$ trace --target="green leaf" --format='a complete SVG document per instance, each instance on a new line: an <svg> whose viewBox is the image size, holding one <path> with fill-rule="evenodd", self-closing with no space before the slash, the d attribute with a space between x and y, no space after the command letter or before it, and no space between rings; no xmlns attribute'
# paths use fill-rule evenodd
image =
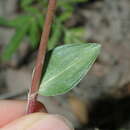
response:
<svg viewBox="0 0 130 130"><path fill-rule="evenodd" d="M44 17L42 13L37 14L37 15L36 19L37 17L37 21L39 25L39 26L41 29L42 30L44 22Z"/></svg>
<svg viewBox="0 0 130 130"><path fill-rule="evenodd" d="M34 0L21 0L21 6L24 8L28 6L33 3Z"/></svg>
<svg viewBox="0 0 130 130"><path fill-rule="evenodd" d="M0 17L0 25L5 26L12 26L12 24L7 20L2 17Z"/></svg>
<svg viewBox="0 0 130 130"><path fill-rule="evenodd" d="M11 58L12 55L16 50L19 46L26 33L28 28L28 24L24 24L24 26L21 26L23 27L17 29L15 34L12 38L10 42L6 47L3 53L2 54L2 58L3 60L7 60Z"/></svg>
<svg viewBox="0 0 130 130"><path fill-rule="evenodd" d="M80 3L88 1L89 0L61 0L63 1L58 1L58 6L64 6L65 5L66 6L70 4L73 4Z"/></svg>
<svg viewBox="0 0 130 130"><path fill-rule="evenodd" d="M58 43L61 37L62 33L62 27L60 23L58 22L55 23L57 24L53 24L52 28L53 32L52 30L52 35L49 41L48 46L48 50L50 50L54 48Z"/></svg>
<svg viewBox="0 0 130 130"><path fill-rule="evenodd" d="M40 37L39 32L39 28L37 23L35 19L32 19L30 25L30 30L29 34L30 32L29 37L32 45L35 49L37 47Z"/></svg>
<svg viewBox="0 0 130 130"><path fill-rule="evenodd" d="M34 16L37 14L41 13L40 12L37 8L31 7L27 7L23 9L28 13L33 15Z"/></svg>
<svg viewBox="0 0 130 130"><path fill-rule="evenodd" d="M58 17L58 18L61 22L65 22L67 20L72 16L72 12L70 11L66 11L62 13L63 14Z"/></svg>
<svg viewBox="0 0 130 130"><path fill-rule="evenodd" d="M80 3L88 1L89 0L72 0L70 2L75 3L78 2L76 3Z"/></svg>
<svg viewBox="0 0 130 130"><path fill-rule="evenodd" d="M14 27L18 27L22 25L23 23L27 23L30 18L30 16L26 15L22 15L20 16L19 16L13 19L9 20L7 20L2 17L0 17L0 25L5 26Z"/></svg>
<svg viewBox="0 0 130 130"><path fill-rule="evenodd" d="M80 28L76 28L68 29L64 28L65 34L64 42L65 44L70 43L77 43L85 41L83 39L83 35L85 32L85 30L84 29L79 27Z"/></svg>
<svg viewBox="0 0 130 130"><path fill-rule="evenodd" d="M44 96L53 96L63 94L67 92L73 88L80 82L90 69L92 65L96 59L99 54L100 50L100 46L101 45L92 43L94 44L87 43L89 44L72 44L60 46L53 50L52 55L51 55L47 69L44 74L40 87L39 94L40 94Z"/></svg>

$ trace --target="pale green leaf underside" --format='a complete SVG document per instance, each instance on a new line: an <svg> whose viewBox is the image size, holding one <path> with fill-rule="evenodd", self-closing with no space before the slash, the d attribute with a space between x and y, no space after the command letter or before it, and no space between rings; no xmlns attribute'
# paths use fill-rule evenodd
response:
<svg viewBox="0 0 130 130"><path fill-rule="evenodd" d="M89 43L87 44L70 44L61 46L54 49L51 56L46 72L44 75L43 79L42 79L39 91L39 94L45 96L53 96L63 94L67 92L76 86L83 78L87 73L91 67L95 60L99 54L100 50L100 45L98 44L92 43L94 44Z"/></svg>

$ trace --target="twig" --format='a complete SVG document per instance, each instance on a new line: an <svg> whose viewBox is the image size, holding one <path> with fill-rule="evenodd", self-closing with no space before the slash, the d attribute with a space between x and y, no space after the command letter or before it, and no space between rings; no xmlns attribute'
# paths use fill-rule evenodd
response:
<svg viewBox="0 0 130 130"><path fill-rule="evenodd" d="M40 82L41 78L42 72L43 67L45 58L47 45L48 41L51 28L51 26L53 19L54 14L56 7L56 0L49 0L49 2L47 14L44 27L43 32L41 38L40 46L39 49L35 67L33 76L32 80L32 84L29 92L28 99L27 109L26 112L27 114L35 112L34 111L36 106L37 98L39 87Z"/></svg>

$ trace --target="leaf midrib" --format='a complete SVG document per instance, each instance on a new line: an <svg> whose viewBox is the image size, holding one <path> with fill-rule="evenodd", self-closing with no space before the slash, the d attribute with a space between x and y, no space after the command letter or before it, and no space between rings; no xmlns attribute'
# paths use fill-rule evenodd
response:
<svg viewBox="0 0 130 130"><path fill-rule="evenodd" d="M62 71L58 74L46 81L42 80L45 82L42 84L46 86L48 83L48 82L52 81L52 80L57 78L57 77L61 75L66 71L68 70L73 66L81 61L79 57L78 58L76 57L74 61L74 63L69 66L63 71ZM95 48L94 46L93 50ZM80 60L77 60L78 59Z"/></svg>
<svg viewBox="0 0 130 130"><path fill-rule="evenodd" d="M49 82L61 75L66 71L70 69L73 65L77 64L78 62L77 63L75 62L69 66L63 71L61 71L61 72L50 79L44 82L44 86L45 85ZM75 58L74 62L75 61L78 61L76 60L80 58ZM79 59L79 61L80 61L80 60Z"/></svg>

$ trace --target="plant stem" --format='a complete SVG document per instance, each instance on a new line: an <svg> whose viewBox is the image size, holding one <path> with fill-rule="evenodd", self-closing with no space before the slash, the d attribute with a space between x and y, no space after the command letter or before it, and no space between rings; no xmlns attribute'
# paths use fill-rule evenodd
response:
<svg viewBox="0 0 130 130"><path fill-rule="evenodd" d="M35 67L32 79L32 82L30 90L29 89L28 101L26 113L29 114L35 112L37 100L38 92L41 78L43 66L44 66L44 62L45 58L47 45L48 41L51 28L51 26L53 19L54 14L56 7L56 0L49 0L49 2L47 14L44 26L40 44L37 58Z"/></svg>

